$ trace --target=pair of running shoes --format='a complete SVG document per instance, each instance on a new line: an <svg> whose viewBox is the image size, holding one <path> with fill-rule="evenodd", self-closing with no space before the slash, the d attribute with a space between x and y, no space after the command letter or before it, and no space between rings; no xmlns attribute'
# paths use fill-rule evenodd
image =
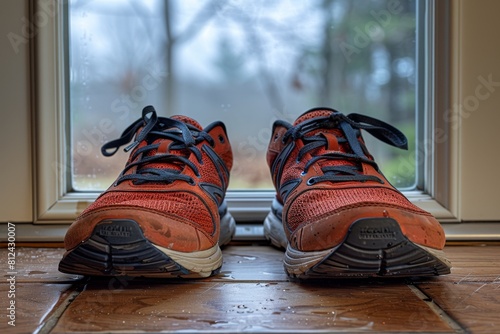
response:
<svg viewBox="0 0 500 334"><path fill-rule="evenodd" d="M429 213L414 205L386 179L366 147L361 132L365 131L387 144L403 149L407 148L407 139L400 131L385 122L360 114L345 115L331 108L315 108L304 113L292 124L279 120L274 123L267 153L267 159L276 194L264 223L265 236L276 246L286 249L283 260L285 272L292 278L324 278L424 276L442 275L450 272L450 264L444 255L445 234L438 221ZM142 117L130 125L118 139L106 143L102 148L104 156L111 156L123 145L130 155L124 169L113 184L71 224L64 239L66 251L59 265L59 270L66 273L103 276L134 276L172 278L201 278L216 275L221 269L223 257L220 247L229 243L235 232L235 222L229 211L225 200L233 159L232 151L224 123L217 121L204 128L196 121L186 116L159 117L152 105L143 108Z"/></svg>

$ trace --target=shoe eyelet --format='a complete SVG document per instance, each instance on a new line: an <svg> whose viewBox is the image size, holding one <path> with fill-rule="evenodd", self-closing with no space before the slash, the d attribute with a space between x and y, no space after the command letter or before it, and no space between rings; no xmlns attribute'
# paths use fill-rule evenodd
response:
<svg viewBox="0 0 500 334"><path fill-rule="evenodd" d="M225 139L224 136L220 135L219 134L218 139L220 143L225 143Z"/></svg>
<svg viewBox="0 0 500 334"><path fill-rule="evenodd" d="M311 186L315 184L316 182L314 178L312 177L308 179L306 183L308 186Z"/></svg>
<svg viewBox="0 0 500 334"><path fill-rule="evenodd" d="M277 132L274 136L274 142L276 142L278 140L279 136L279 135Z"/></svg>
<svg viewBox="0 0 500 334"><path fill-rule="evenodd" d="M300 176L305 176L307 174L306 171L302 171L300 174Z"/></svg>
<svg viewBox="0 0 500 334"><path fill-rule="evenodd" d="M188 182L189 185L194 186L196 185L196 181L195 183L194 179L190 179Z"/></svg>

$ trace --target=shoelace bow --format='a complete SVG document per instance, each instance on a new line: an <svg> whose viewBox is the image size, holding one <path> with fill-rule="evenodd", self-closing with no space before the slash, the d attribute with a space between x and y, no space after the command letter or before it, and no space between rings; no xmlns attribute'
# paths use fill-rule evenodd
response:
<svg viewBox="0 0 500 334"><path fill-rule="evenodd" d="M147 165L156 162L170 163L183 166L187 166L193 171L196 176L201 177L198 169L193 162L188 159L189 153L184 156L177 154L164 153L148 156L147 153L152 150L158 150L160 143L152 144L156 139L165 139L173 141L169 146L169 150L185 150L194 154L200 164L202 163L202 154L200 150L196 145L202 141L208 141L210 145L214 146L214 141L209 134L189 124L184 123L174 119L163 117L158 117L154 107L148 106L142 110L142 117L137 120L125 129L120 138L110 141L102 146L101 151L104 156L111 156L115 154L121 146L130 143L135 135L135 140L123 150L127 152L133 149L142 142L147 141L146 145L141 147L134 152L130 160L115 183L116 185L127 180L133 180L135 184L139 184L147 182L162 182L171 183L177 180L183 180L193 185L194 181L190 176L182 174L180 170L165 168L148 168ZM131 168L138 166L134 173L126 174ZM136 132L142 127L139 133Z"/></svg>
<svg viewBox="0 0 500 334"><path fill-rule="evenodd" d="M300 149L296 161L300 161L306 153L322 146L328 147L328 138L321 133L316 135L308 136L304 136L309 132L323 128L338 128L343 132L344 137L336 137L339 144L347 142L353 153L346 153L338 151L325 153L325 154L314 156L305 164L303 175L305 175L313 164L322 159L337 160L346 160L356 163L353 165L348 165L326 166L322 167L323 175L311 178L306 182L310 185L320 182L329 181L335 182L356 181L374 181L384 183L381 179L375 176L361 174L361 164L362 162L372 165L378 170L378 166L372 159L368 158L366 149L357 138L361 135L361 129L365 130L378 139L390 145L403 149L408 149L407 139L404 134L394 127L380 120L367 116L354 113L346 115L333 110L331 115L307 120L289 129L285 134L282 142L286 142L289 138L293 138L293 140L302 139L305 145Z"/></svg>

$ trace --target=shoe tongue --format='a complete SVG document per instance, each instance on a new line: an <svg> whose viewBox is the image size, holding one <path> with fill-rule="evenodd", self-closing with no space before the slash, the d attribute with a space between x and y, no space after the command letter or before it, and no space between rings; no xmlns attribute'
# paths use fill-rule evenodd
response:
<svg viewBox="0 0 500 334"><path fill-rule="evenodd" d="M322 117L329 117L332 112L332 110L324 109L315 109L306 112L299 117L294 123L293 126L295 126L305 121L313 118Z"/></svg>
<svg viewBox="0 0 500 334"><path fill-rule="evenodd" d="M182 115L175 115L171 117L171 118L193 126L200 130L203 130L202 126L195 120L189 117Z"/></svg>

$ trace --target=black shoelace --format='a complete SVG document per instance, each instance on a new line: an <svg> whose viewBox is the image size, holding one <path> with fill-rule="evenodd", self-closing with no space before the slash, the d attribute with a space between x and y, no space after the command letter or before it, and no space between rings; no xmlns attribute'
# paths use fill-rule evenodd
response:
<svg viewBox="0 0 500 334"><path fill-rule="evenodd" d="M180 170L168 168L157 168L147 167L152 163L166 163L189 167L197 177L201 176L195 164L189 160L190 152L194 154L201 165L202 161L202 153L196 145L203 141L207 141L210 145L214 146L214 141L209 134L193 126L174 119L157 116L155 109L151 106L146 106L142 112L142 117L125 129L120 138L111 141L103 145L101 151L104 156L113 156L120 147L131 142L135 134L135 140L123 150L128 152L145 140L147 144L134 151L130 160L116 181L115 185L127 180L133 180L134 184L140 184L148 182L156 182L171 183L177 180L185 181L194 185L194 181L190 176L182 174ZM165 139L173 141L167 150L181 151L185 149L186 155L163 153L148 156L147 152L159 149L160 143L152 143L158 139ZM125 174L133 167L137 167L134 173ZM137 133L142 126L143 128Z"/></svg>
<svg viewBox="0 0 500 334"><path fill-rule="evenodd" d="M300 161L306 153L323 146L328 147L328 138L321 133L310 136L304 136L308 133L320 129L340 129L344 135L344 137L337 138L339 144L348 143L352 153L346 153L338 151L330 152L320 155L312 157L305 165L303 174L305 175L313 164L322 159L331 160L341 160L353 162L353 164L321 167L324 175L310 178L307 182L310 185L320 182L329 181L334 182L357 181L374 181L382 183L384 181L375 176L361 174L362 168L361 163L366 163L373 166L378 170L377 164L367 156L367 149L359 140L361 133L361 129L365 130L378 139L390 145L403 149L407 149L407 140L403 133L394 127L380 120L367 116L353 113L346 116L339 112L332 110L331 115L307 120L289 129L284 135L283 140L285 143L290 137L294 140L301 139L305 145L299 151L296 161Z"/></svg>

